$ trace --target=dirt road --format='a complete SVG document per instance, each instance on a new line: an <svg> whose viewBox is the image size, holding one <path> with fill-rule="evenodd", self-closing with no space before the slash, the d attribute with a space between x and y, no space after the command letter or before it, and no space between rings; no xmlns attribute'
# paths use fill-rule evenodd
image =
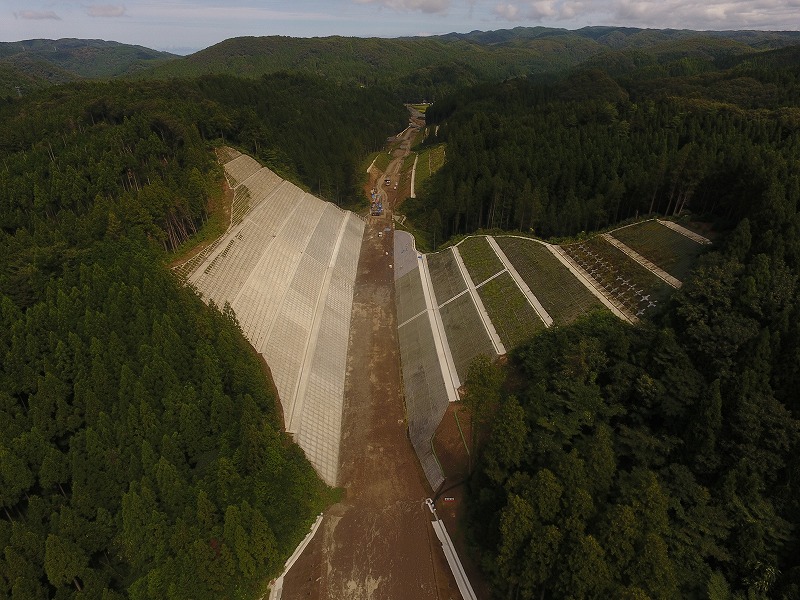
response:
<svg viewBox="0 0 800 600"><path fill-rule="evenodd" d="M423 503L430 493L406 433L402 392L392 265L393 237L390 208L395 198L394 190L390 188L388 208L383 217L370 217L365 231L355 288L349 344L339 484L346 491L343 500L328 510L315 537L285 578L283 596L285 600L305 598L316 600L441 600L460 597L430 523L430 513ZM407 142L396 153L387 173L397 173L409 146Z"/></svg>

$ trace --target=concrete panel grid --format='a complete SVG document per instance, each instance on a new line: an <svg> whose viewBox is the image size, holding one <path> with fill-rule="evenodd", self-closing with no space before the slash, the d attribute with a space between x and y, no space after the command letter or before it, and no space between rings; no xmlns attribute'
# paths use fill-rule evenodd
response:
<svg viewBox="0 0 800 600"><path fill-rule="evenodd" d="M305 349L309 333L309 329L301 324L288 319L281 319L276 324L263 352L271 369L274 381L282 402L287 430L295 434L297 432L289 427L294 416L295 406L297 400L295 392L300 376Z"/></svg>
<svg viewBox="0 0 800 600"><path fill-rule="evenodd" d="M431 446L431 440L447 408L449 401L446 387L438 361L438 357L429 320L425 313L399 328L399 342L402 359L402 369L408 421L409 436L431 487L435 490L440 486L444 478Z"/></svg>
<svg viewBox="0 0 800 600"><path fill-rule="evenodd" d="M339 252L337 256L334 268L347 280L354 282L357 270L365 224L361 220L351 213L348 216Z"/></svg>
<svg viewBox="0 0 800 600"><path fill-rule="evenodd" d="M245 333L256 348L260 348L281 306L285 293L291 282L301 258L297 251L275 240L259 262L251 271L251 275L241 292L232 303Z"/></svg>
<svg viewBox="0 0 800 600"><path fill-rule="evenodd" d="M282 404L287 426L327 484L336 486L350 317L354 282L364 229L364 222L349 213L312 196L241 154L230 161L229 180L246 181L239 188L243 221L234 224L187 278L207 300L213 300L219 305L230 302L247 338L269 363Z"/></svg>
<svg viewBox="0 0 800 600"><path fill-rule="evenodd" d="M328 203L325 207L322 215L306 247L305 252L321 262L327 263L330 258L331 250L334 246L339 235L339 231L346 215L343 210L338 209L335 205Z"/></svg>
<svg viewBox="0 0 800 600"><path fill-rule="evenodd" d="M398 323L400 326L427 309L421 280L418 269L407 273L407 274L395 281L396 291L397 317Z"/></svg>
<svg viewBox="0 0 800 600"><path fill-rule="evenodd" d="M287 222L278 235L286 244L301 251L304 250L324 210L324 205L321 201L311 202L308 200L309 196L305 195L295 211L293 212L291 220Z"/></svg>
<svg viewBox="0 0 800 600"><path fill-rule="evenodd" d="M235 149L230 147L225 146L217 149L217 155L218 159L223 165L228 163L237 157L242 153Z"/></svg>
<svg viewBox="0 0 800 600"><path fill-rule="evenodd" d="M440 252L426 255L429 270L434 289L437 305L441 305L467 289L467 285L460 271L452 250L449 248Z"/></svg>
<svg viewBox="0 0 800 600"><path fill-rule="evenodd" d="M231 240L233 244L227 244L223 248L227 255L215 261L216 256L209 261L215 266L206 273L202 264L195 273L197 278L193 275L190 279L207 298L212 299L221 307L225 301L232 301L239 292L255 266L260 259L269 240L265 238L258 229L249 224L245 223Z"/></svg>
<svg viewBox="0 0 800 600"><path fill-rule="evenodd" d="M247 204L247 208L252 210L271 197L281 185L285 182L273 172L266 168L262 168L239 186L236 191L246 191L249 198Z"/></svg>
<svg viewBox="0 0 800 600"><path fill-rule="evenodd" d="M249 156L242 154L225 164L225 169L232 187L236 187L261 168L260 164Z"/></svg>

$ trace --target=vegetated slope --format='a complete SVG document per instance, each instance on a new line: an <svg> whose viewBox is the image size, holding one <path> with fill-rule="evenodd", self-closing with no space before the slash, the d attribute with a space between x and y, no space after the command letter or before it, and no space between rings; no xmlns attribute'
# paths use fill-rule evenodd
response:
<svg viewBox="0 0 800 600"><path fill-rule="evenodd" d="M501 85L479 86L439 101L425 113L430 125L439 125L439 136L430 136L426 143L448 143L447 164L418 190L417 198L403 205L409 216L424 229L441 222L436 239L493 227L531 231L543 237L571 235L612 225L625 218L648 213L671 214L684 208L737 221L743 214L752 195L762 195L771 183L770 172L788 173L796 160L800 106L800 75L795 65L760 68L755 64L688 76L680 70L672 77L666 68L645 77L635 65L625 75L613 76L600 68L574 70L568 77L554 83L539 83L532 78L507 81Z"/></svg>
<svg viewBox="0 0 800 600"><path fill-rule="evenodd" d="M0 95L3 99L18 97L32 90L46 87L51 84L44 76L44 74L35 75L7 65L0 65Z"/></svg>
<svg viewBox="0 0 800 600"><path fill-rule="evenodd" d="M447 67L466 68L475 77L484 78L489 75L500 76L508 75L513 63L534 63L540 57L529 51L507 49L504 54L486 46L463 41L446 41L433 38L403 38L397 39L332 37L322 38L295 38L273 36L269 37L247 37L230 39L190 55L173 64L165 64L150 70L146 75L167 76L194 76L206 73L236 73L244 76L255 77L278 71L303 71L341 81L356 81L365 84L396 82L418 71L425 72L430 68L437 70Z"/></svg>
<svg viewBox="0 0 800 600"><path fill-rule="evenodd" d="M669 45L675 51L697 39L707 46L716 45L720 56L738 55L800 42L796 32L706 32L646 30L613 27L570 30L538 27L440 36L399 38L393 39L334 37L304 39L278 36L233 38L181 59L157 66L141 75L150 77L197 76L206 73L225 73L253 77L279 71L308 72L338 81L355 81L365 85L379 85L392 88L405 100L425 98L439 100L447 91L488 80L498 81L508 77L564 71L609 50L624 51L637 49L654 61L669 51L658 46ZM648 55L650 48L654 48L655 59Z"/></svg>
<svg viewBox="0 0 800 600"><path fill-rule="evenodd" d="M0 542L5 552L0 582L4 597L38 598L57 593L58 597L217 598L263 594L266 580L276 575L316 513L325 505L326 491L300 450L281 432L275 396L231 315L208 309L187 289L182 289L155 257L137 242L106 240L82 255L82 265L47 283L43 296L23 312L8 296L2 295L3 402L2 406L3 516L0 520Z"/></svg>
<svg viewBox="0 0 800 600"><path fill-rule="evenodd" d="M487 31L475 31L467 33L452 33L440 36L434 36L435 39L460 39L485 44L520 44L544 38L578 36L596 41L610 48L632 48L650 46L672 41L682 42L700 36L707 38L719 38L737 42L760 49L778 48L800 42L800 33L793 31L762 31L754 30L702 31L667 29L644 29L632 27L608 26L588 26L576 30L542 27L518 27L511 29Z"/></svg>
<svg viewBox="0 0 800 600"><path fill-rule="evenodd" d="M677 294L663 322L632 328L602 313L574 325L545 331L512 355L507 394L497 404L470 493L470 526L498 595L526 598L553 597L679 598L691 597L766 598L794 597L800 585L798 539L794 526L800 516L796 473L800 434L800 408L795 391L800 381L798 336L800 244L797 234L797 174L787 188L777 187L755 201L724 247L703 256L693 278Z"/></svg>
<svg viewBox="0 0 800 600"><path fill-rule="evenodd" d="M236 142L246 151L284 177L304 185L316 195L340 205L353 205L364 200L360 190L357 169L365 155L382 147L387 136L406 128L408 112L388 90L331 82L309 74L277 73L255 80L224 76L209 76L201 78L195 84L204 97L224 107L225 116L211 136L223 135L226 140Z"/></svg>
<svg viewBox="0 0 800 600"><path fill-rule="evenodd" d="M443 223L437 239L482 228L533 230L541 235L565 235L602 228L639 213L673 214L687 208L715 219L730 230L725 242L703 256L656 323L634 328L603 312L542 332L511 354L505 387L487 390L487 382L469 379L465 399L486 436L479 440L478 466L469 484L469 528L498 597L687 598L792 598L800 591L798 452L800 448L800 408L795 391L800 383L800 172L800 108L797 67L790 60L747 61L726 70L707 62L703 71L660 68L643 73L635 63L616 76L599 69L581 69L554 83L520 80L480 87L432 105L426 115L441 130L431 143L447 142L447 164L428 181L420 197L403 204L416 223Z"/></svg>
<svg viewBox="0 0 800 600"><path fill-rule="evenodd" d="M263 131L249 139L243 132L276 126L267 112L257 114L253 108L226 106L203 95L198 84L187 82L135 84L83 83L50 89L0 105L0 356L0 542L5 560L0 564L0 593L3 597L208 598L259 597L330 496L301 452L282 432L274 392L228 309L209 309L165 269L161 247L174 248L204 223L207 195L222 179L208 138L242 139L264 144ZM344 117L353 107L320 101L311 108L295 98L290 123L315 122L315 109L328 112L317 123ZM322 135L316 143L332 155L337 152ZM283 163L297 172L292 154Z"/></svg>
<svg viewBox="0 0 800 600"><path fill-rule="evenodd" d="M123 44L111 41L66 38L57 40L35 39L16 42L0 42L0 64L8 64L35 75L45 64L59 72L68 73L73 77L96 78L106 78L130 74L153 64L175 58L172 54L134 45Z"/></svg>

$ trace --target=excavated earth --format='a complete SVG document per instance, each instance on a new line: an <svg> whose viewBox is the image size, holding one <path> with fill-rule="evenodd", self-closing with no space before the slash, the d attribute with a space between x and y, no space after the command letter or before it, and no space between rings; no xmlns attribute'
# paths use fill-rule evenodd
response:
<svg viewBox="0 0 800 600"><path fill-rule="evenodd" d="M282 599L347 600L419 600L461 598L431 524L431 515L424 503L431 493L407 436L403 401L392 267L393 231L391 224L391 209L382 217L368 217L355 286L349 344L340 459L339 485L344 491L342 500L327 510L314 538L285 577ZM396 172L409 145L397 150L387 173ZM370 185L380 185L374 173ZM393 197L384 205L390 209L395 201Z"/></svg>

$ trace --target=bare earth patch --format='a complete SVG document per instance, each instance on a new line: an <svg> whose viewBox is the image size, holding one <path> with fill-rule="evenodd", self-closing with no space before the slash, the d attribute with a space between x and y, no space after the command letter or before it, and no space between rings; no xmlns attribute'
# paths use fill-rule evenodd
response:
<svg viewBox="0 0 800 600"><path fill-rule="evenodd" d="M467 449L471 442L471 421L468 414L459 403L450 403L434 438L434 448L446 477L445 481L437 495L435 502L438 515L443 520L476 595L480 599L487 599L491 597L490 590L476 562L477 557L471 556L464 533L465 502L468 489L467 479L469 474L470 461Z"/></svg>

